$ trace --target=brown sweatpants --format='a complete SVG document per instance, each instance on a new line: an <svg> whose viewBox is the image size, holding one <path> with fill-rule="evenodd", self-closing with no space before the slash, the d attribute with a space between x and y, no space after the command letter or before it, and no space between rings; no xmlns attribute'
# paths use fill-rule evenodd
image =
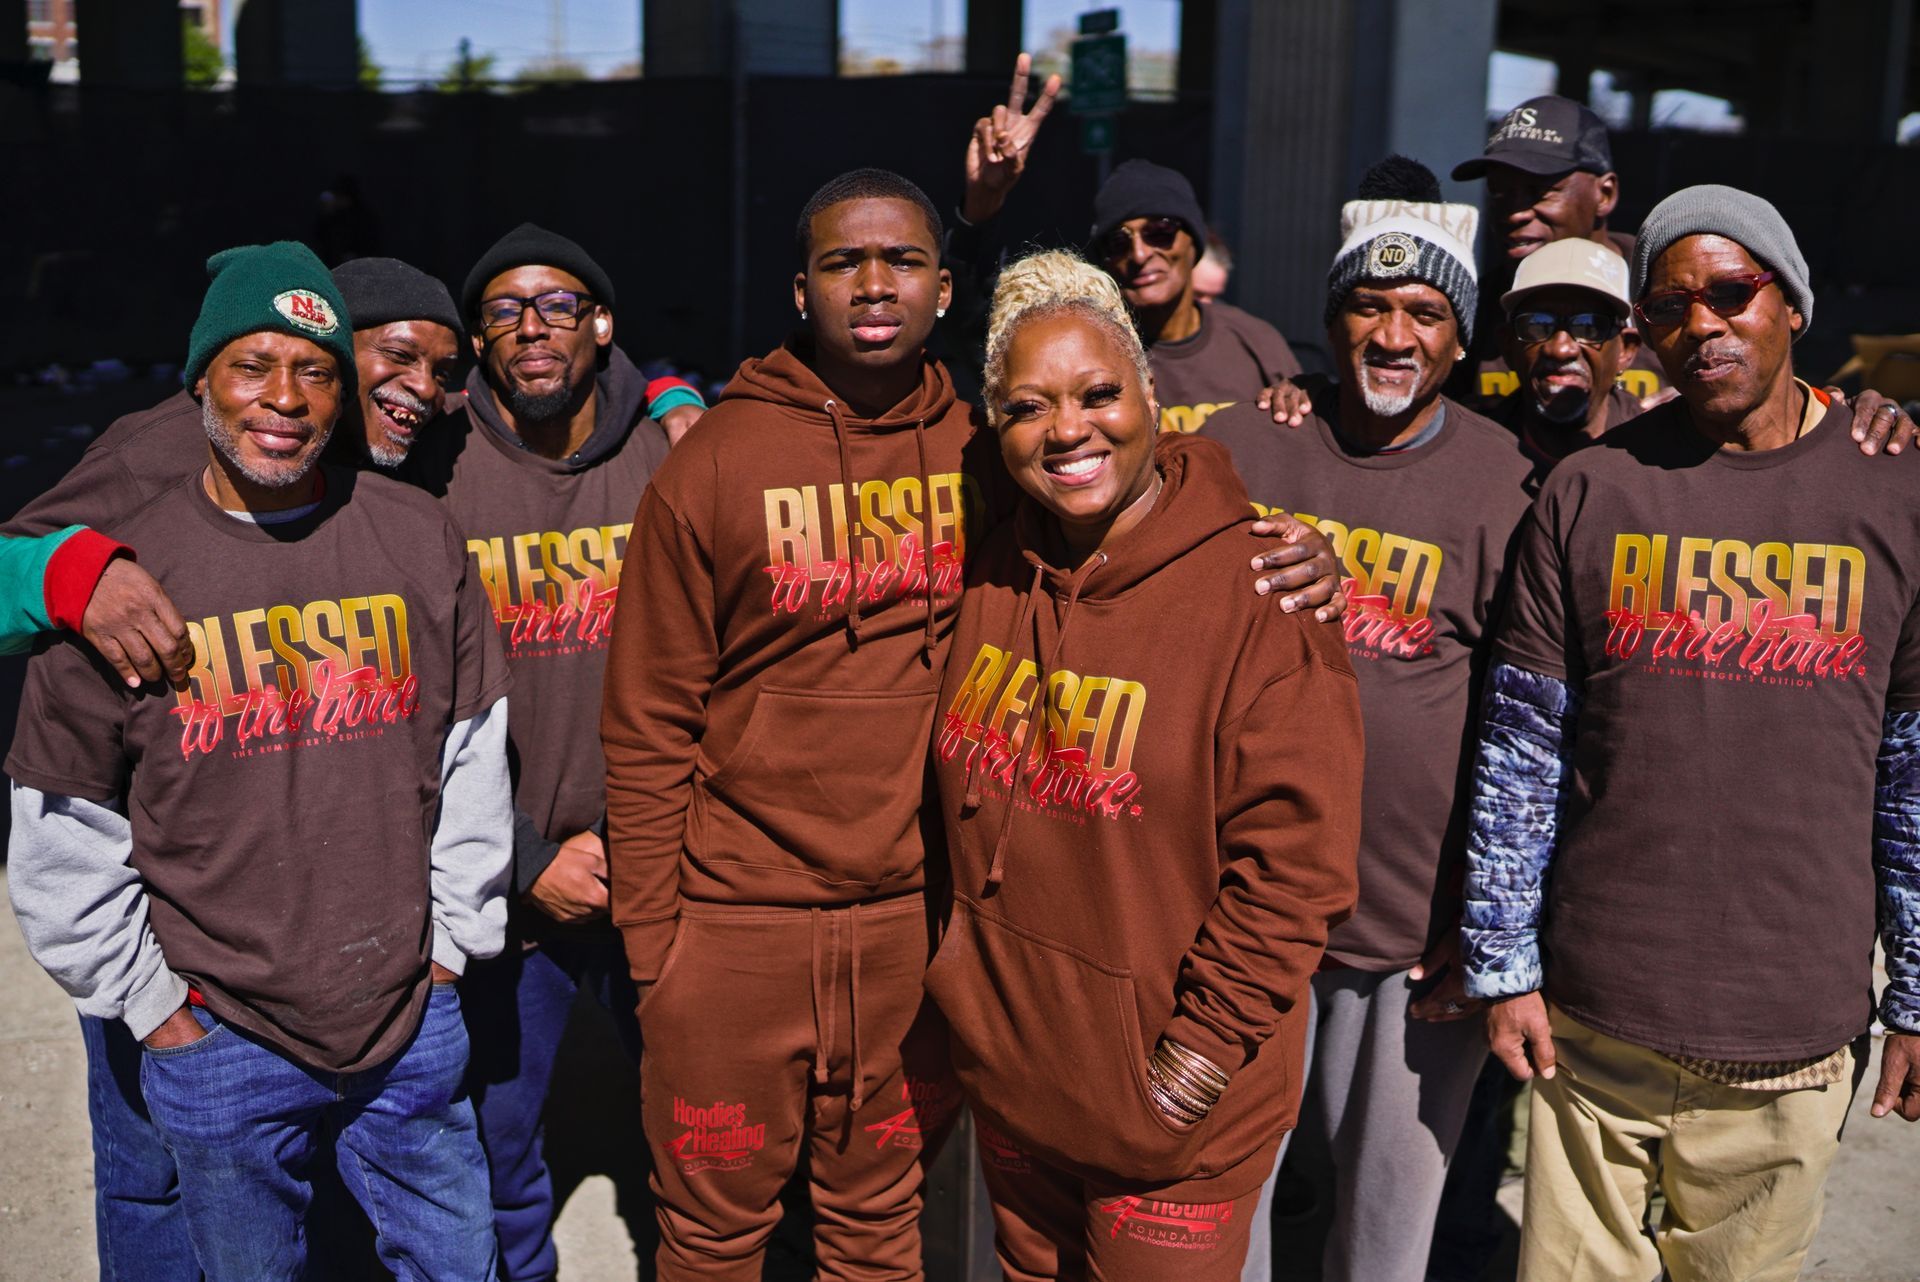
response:
<svg viewBox="0 0 1920 1282"><path fill-rule="evenodd" d="M933 939L923 895L910 895L832 910L685 904L661 977L641 1003L643 1120L653 1159L659 1232L657 1277L758 1281L767 1241L781 1215L779 1195L807 1145L818 1279L918 1282L923 1277L918 1226L926 1167L950 1128L961 1099L948 1065L945 1028L922 988Z"/></svg>
<svg viewBox="0 0 1920 1282"><path fill-rule="evenodd" d="M1007 1282L1187 1282L1239 1282L1259 1193L1259 1185L1227 1201L1171 1201L1152 1194L1106 1193L1028 1153L976 1114L975 1122L982 1165L995 1223L995 1249Z"/></svg>

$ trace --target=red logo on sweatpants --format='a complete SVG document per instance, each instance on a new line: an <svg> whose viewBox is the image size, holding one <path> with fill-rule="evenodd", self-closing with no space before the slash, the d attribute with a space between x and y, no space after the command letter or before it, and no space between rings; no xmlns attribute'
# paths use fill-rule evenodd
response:
<svg viewBox="0 0 1920 1282"><path fill-rule="evenodd" d="M1030 1172L1032 1168L1032 1159L1016 1142L975 1114L975 1129L982 1160L999 1171L1018 1174Z"/></svg>
<svg viewBox="0 0 1920 1282"><path fill-rule="evenodd" d="M726 1170L744 1169L752 1164L754 1155L765 1147L766 1123L748 1124L746 1104L717 1101L709 1106L694 1106L675 1096L673 1103L673 1122L689 1129L666 1144L668 1150L684 1174L713 1169Z"/></svg>
<svg viewBox="0 0 1920 1282"><path fill-rule="evenodd" d="M875 1148L894 1147L913 1150L923 1149L925 1133L939 1130L957 1109L959 1101L958 1087L949 1080L926 1080L906 1073L899 1098L907 1106L879 1122L865 1126L863 1131L875 1135Z"/></svg>
<svg viewBox="0 0 1920 1282"><path fill-rule="evenodd" d="M1125 1237L1144 1244L1182 1250L1206 1251L1216 1249L1224 1240L1233 1212L1233 1202L1183 1204L1130 1196L1122 1196L1099 1206L1100 1212L1114 1217L1110 1237Z"/></svg>

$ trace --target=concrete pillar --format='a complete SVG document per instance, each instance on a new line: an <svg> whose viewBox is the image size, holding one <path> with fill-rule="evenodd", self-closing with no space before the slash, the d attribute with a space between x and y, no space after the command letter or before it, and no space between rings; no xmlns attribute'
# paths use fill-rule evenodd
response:
<svg viewBox="0 0 1920 1282"><path fill-rule="evenodd" d="M1213 91L1219 32L1219 0L1181 0L1176 90L1181 96Z"/></svg>
<svg viewBox="0 0 1920 1282"><path fill-rule="evenodd" d="M25 63L28 58L27 29L27 9L26 0L0 0L0 65Z"/></svg>
<svg viewBox="0 0 1920 1282"><path fill-rule="evenodd" d="M655 0L642 6L645 72L648 76L723 75L736 71L733 56L737 46L740 72L748 74L835 76L838 62L838 0Z"/></svg>
<svg viewBox="0 0 1920 1282"><path fill-rule="evenodd" d="M240 85L297 86L338 89L355 87L358 80L357 15L355 0L241 0L235 24L235 78Z"/></svg>
<svg viewBox="0 0 1920 1282"><path fill-rule="evenodd" d="M1854 0L1849 4L1819 7L1806 42L1800 45L1807 57L1802 76L1808 98L1802 132L1812 136L1895 141L1898 123L1904 113L1907 62L1911 51L1914 0Z"/></svg>
<svg viewBox="0 0 1920 1282"><path fill-rule="evenodd" d="M1011 75L1013 64L1022 47L1024 0L966 0L965 72L973 76L1006 78Z"/></svg>
<svg viewBox="0 0 1920 1282"><path fill-rule="evenodd" d="M184 82L182 22L177 0L115 0L111 3L96 3L76 5L75 17L81 81L85 85L178 89Z"/></svg>
<svg viewBox="0 0 1920 1282"><path fill-rule="evenodd" d="M1446 176L1453 165L1485 147L1488 62L1493 48L1497 0L1357 0L1336 6L1317 0L1218 0L1213 158L1214 185L1210 214L1236 242L1235 291L1240 303L1299 339L1322 341L1325 277L1338 241L1338 211L1369 164L1393 151L1421 160L1440 176L1448 198L1478 202L1481 184L1454 184Z"/></svg>

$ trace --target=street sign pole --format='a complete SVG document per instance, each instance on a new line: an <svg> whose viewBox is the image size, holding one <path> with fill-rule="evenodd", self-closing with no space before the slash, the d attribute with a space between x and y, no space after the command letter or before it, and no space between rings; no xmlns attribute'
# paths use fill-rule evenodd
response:
<svg viewBox="0 0 1920 1282"><path fill-rule="evenodd" d="M1110 172L1116 132L1116 117L1127 103L1126 36L1118 30L1119 10L1105 8L1080 15L1078 36L1071 45L1070 111L1079 118L1081 150L1096 157L1098 181L1103 186Z"/></svg>

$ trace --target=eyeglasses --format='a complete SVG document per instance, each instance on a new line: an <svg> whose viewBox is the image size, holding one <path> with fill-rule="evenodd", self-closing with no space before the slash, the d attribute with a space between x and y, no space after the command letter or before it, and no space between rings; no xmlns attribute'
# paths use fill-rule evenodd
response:
<svg viewBox="0 0 1920 1282"><path fill-rule="evenodd" d="M1182 227L1179 220L1168 217L1155 217L1145 221L1137 230L1125 224L1115 227L1101 243L1099 247L1102 257L1110 261L1131 254L1135 238L1154 249L1165 250L1172 248Z"/></svg>
<svg viewBox="0 0 1920 1282"><path fill-rule="evenodd" d="M1684 323L1693 305L1698 302L1721 318L1730 318L1743 312L1762 288L1776 279L1774 271L1720 278L1697 290L1678 289L1663 291L1645 297L1635 308L1647 326L1672 327Z"/></svg>
<svg viewBox="0 0 1920 1282"><path fill-rule="evenodd" d="M1514 313L1510 318L1511 330L1522 343L1533 345L1550 341L1557 333L1564 332L1581 344L1597 347L1608 342L1621 332L1624 322L1612 311L1560 313L1542 311L1523 311Z"/></svg>
<svg viewBox="0 0 1920 1282"><path fill-rule="evenodd" d="M480 304L479 313L483 328L490 330L518 326L527 305L531 305L542 320L549 325L564 328L575 328L583 309L593 304L595 300L589 295L566 290L555 290L529 297L504 296L486 299Z"/></svg>

